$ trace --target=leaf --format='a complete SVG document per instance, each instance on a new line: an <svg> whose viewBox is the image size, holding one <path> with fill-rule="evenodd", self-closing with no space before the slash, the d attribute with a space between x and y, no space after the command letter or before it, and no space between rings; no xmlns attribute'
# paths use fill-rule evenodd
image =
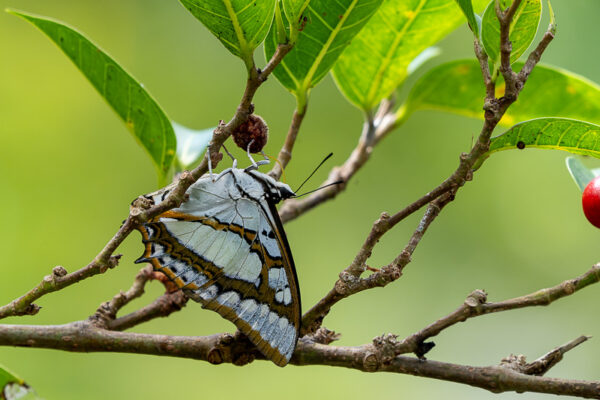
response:
<svg viewBox="0 0 600 400"><path fill-rule="evenodd" d="M275 75L282 85L297 96L301 98L324 77L331 68L344 49L361 29L373 14L380 4L381 0L312 0L305 10L302 30L297 42L294 47L274 70ZM272 28L265 43L265 52L268 59L274 54L278 43L276 34Z"/></svg>
<svg viewBox="0 0 600 400"><path fill-rule="evenodd" d="M488 155L502 150L532 148L561 150L576 154L586 155L600 158L600 126L586 122L571 119L553 118L541 118L523 122L515 125L504 133L491 139Z"/></svg>
<svg viewBox="0 0 600 400"><path fill-rule="evenodd" d="M565 70L538 64L534 69L517 100L508 110L500 122L501 125L510 126L517 122L540 117L555 116L583 120L600 124L600 87L589 80ZM430 70L415 83L407 99L408 113L418 110L429 109L445 111L461 115L482 119L484 115L482 108L485 91L479 64L476 60L459 60L443 64ZM497 86L501 92L504 86L499 82ZM517 63L514 68L521 68L522 63Z"/></svg>
<svg viewBox="0 0 600 400"><path fill-rule="evenodd" d="M408 75L412 74L428 61L436 57L441 54L441 49L437 47L430 47L426 49L413 59L407 67L407 71Z"/></svg>
<svg viewBox="0 0 600 400"><path fill-rule="evenodd" d="M532 42L535 37L541 17L541 11L542 9L541 0L523 0L517 9L512 21L510 29L509 38L512 44L511 63L513 63L525 52ZM499 65L500 57L500 24L497 17L495 9L495 0L492 0L489 4L484 13L482 20L481 35L482 43L492 63ZM512 0L500 0L501 8L505 9L512 4Z"/></svg>
<svg viewBox="0 0 600 400"><path fill-rule="evenodd" d="M464 22L464 16L453 0L384 0L384 2L364 28L351 43L334 66L333 75L338 87L349 101L361 109L367 111L373 109L382 99L387 97L404 81L408 74L407 69L412 60L423 51L434 44ZM476 0L474 4L478 7L488 1Z"/></svg>
<svg viewBox="0 0 600 400"><path fill-rule="evenodd" d="M579 189L583 192L588 184L597 174L585 167L578 158L572 157L566 157L566 165L569 172Z"/></svg>
<svg viewBox="0 0 600 400"><path fill-rule="evenodd" d="M310 2L310 0L282 0L283 8L287 19L290 23L294 42L302 23L302 15Z"/></svg>
<svg viewBox="0 0 600 400"><path fill-rule="evenodd" d="M272 0L180 0L183 6L215 35L230 52L244 60L249 67L252 65L252 56L254 51L267 35L273 19L276 1Z"/></svg>
<svg viewBox="0 0 600 400"><path fill-rule="evenodd" d="M174 122L172 122L177 139L177 158L180 166L184 169L188 168L199 160L206 149L212 137L213 132L215 128L213 128L202 130L193 130Z"/></svg>
<svg viewBox="0 0 600 400"><path fill-rule="evenodd" d="M480 36L479 35L480 27L481 22L479 18L475 13L473 9L472 0L455 0L458 4L466 18L470 28L473 32L476 37Z"/></svg>
<svg viewBox="0 0 600 400"><path fill-rule="evenodd" d="M552 34L555 35L557 31L557 26L555 18L555 16L550 0L548 0L548 4L550 19L550 27L549 29Z"/></svg>
<svg viewBox="0 0 600 400"><path fill-rule="evenodd" d="M0 365L0 399L13 400L22 398L31 393L31 388L26 384L24 380L18 377Z"/></svg>
<svg viewBox="0 0 600 400"><path fill-rule="evenodd" d="M44 32L74 63L125 123L127 127L137 140L148 153L156 166L160 179L164 181L175 155L176 139L170 122L161 108L139 82L138 82L111 58L85 37L63 23L17 11L8 11L27 20Z"/></svg>

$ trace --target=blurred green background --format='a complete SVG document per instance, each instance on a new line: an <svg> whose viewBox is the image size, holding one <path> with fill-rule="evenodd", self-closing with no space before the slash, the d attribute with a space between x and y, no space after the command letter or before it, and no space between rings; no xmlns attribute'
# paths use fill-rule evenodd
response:
<svg viewBox="0 0 600 400"><path fill-rule="evenodd" d="M135 196L157 189L154 168L117 117L75 67L40 31L14 16L0 12L0 208L5 213L0 228L1 269L0 303L4 304L28 290L57 264L72 272L88 263L118 228ZM580 194L563 164L567 153L536 150L502 152L493 156L430 229L401 279L389 287L359 294L337 305L324 325L343 334L341 345L360 345L387 331L406 336L455 309L474 288L487 289L490 300L500 300L528 293L581 274L600 259L600 232L586 221L580 207ZM330 367L279 367L261 361L242 368L174 358L115 354L75 354L49 350L0 348L0 361L29 382L46 399L167 398L381 398L522 399L514 393L496 395L462 385L395 374L370 374ZM89 1L1 0L0 4L60 19L79 29L116 59L150 91L172 118L189 127L206 128L230 118L242 94L245 67L175 0ZM304 310L316 302L332 285L341 269L348 265L381 211L395 212L438 184L455 169L460 152L468 150L481 122L438 112L418 112L376 149L370 162L356 175L343 195L285 226L298 269ZM511 353L527 355L530 360L581 334L600 336L600 324L594 307L600 298L600 287L591 287L550 307L515 311L482 317L454 327L434 339L437 345L428 355L431 359L476 365L494 364ZM311 94L308 112L286 178L294 188L329 151L335 154L329 166L341 164L356 144L361 129L362 115L341 97L329 76ZM125 255L117 269L41 299L42 310L36 317L8 318L5 323L58 324L86 318L102 302L129 286L139 267L132 262L143 251L139 236L134 233L119 250ZM545 63L560 66L600 83L597 25L600 3L594 0L554 0L559 34L543 58ZM232 324L190 302L182 312L135 328L141 332L181 335L202 335L232 330ZM256 111L268 121L272 133L266 154L276 154L283 141L294 105L293 98L271 78L255 97ZM573 351L548 375L567 378L600 379L600 342L596 338ZM379 266L390 262L400 251L421 217L416 214L387 234L374 253L369 265ZM444 54L425 66L472 55L470 33L464 25L440 44ZM163 291L158 283L151 283L145 296L125 311L149 302ZM327 176L327 168L323 168L308 186L314 187ZM589 167L600 167L598 160L586 161ZM548 396L526 394L527 399L540 399Z"/></svg>

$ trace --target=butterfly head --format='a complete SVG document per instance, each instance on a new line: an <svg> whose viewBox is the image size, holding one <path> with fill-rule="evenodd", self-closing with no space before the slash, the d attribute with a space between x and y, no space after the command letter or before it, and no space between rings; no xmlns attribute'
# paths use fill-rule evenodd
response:
<svg viewBox="0 0 600 400"><path fill-rule="evenodd" d="M257 180L261 182L264 189L264 194L271 202L277 203L283 200L296 196L295 192L286 184L275 180L271 176L267 175L255 170L253 170L246 172Z"/></svg>
<svg viewBox="0 0 600 400"><path fill-rule="evenodd" d="M288 185L284 183L279 182L275 182L276 186L276 190L278 195L278 200L276 201L279 201L293 197L297 196L296 195Z"/></svg>

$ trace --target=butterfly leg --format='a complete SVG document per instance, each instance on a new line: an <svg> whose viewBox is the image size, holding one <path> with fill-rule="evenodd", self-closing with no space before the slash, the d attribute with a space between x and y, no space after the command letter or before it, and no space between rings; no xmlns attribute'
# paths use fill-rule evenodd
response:
<svg viewBox="0 0 600 400"><path fill-rule="evenodd" d="M228 173L230 173L233 168L234 170L237 166L237 161L234 157L227 149L224 144L222 146L225 151L232 159L233 160L231 169L230 167L222 171L213 181L214 182L218 181L220 178Z"/></svg>
<svg viewBox="0 0 600 400"><path fill-rule="evenodd" d="M226 145L222 145L223 148L227 154L232 160L232 169L235 169L237 166L237 160L235 158L228 150L225 146Z"/></svg>
<svg viewBox="0 0 600 400"><path fill-rule="evenodd" d="M263 151L261 151L261 153L265 159L266 160L261 160L257 162L254 160L250 152L250 148L254 141L253 139L248 145L247 150L247 154L252 164L252 165L246 168L245 170L248 171L258 169L259 166L269 164L270 162L269 158L267 157Z"/></svg>
<svg viewBox="0 0 600 400"><path fill-rule="evenodd" d="M215 182L216 180L215 176L214 176L212 168L212 164L210 152L210 147L207 147L207 157L208 165L209 175L212 181Z"/></svg>

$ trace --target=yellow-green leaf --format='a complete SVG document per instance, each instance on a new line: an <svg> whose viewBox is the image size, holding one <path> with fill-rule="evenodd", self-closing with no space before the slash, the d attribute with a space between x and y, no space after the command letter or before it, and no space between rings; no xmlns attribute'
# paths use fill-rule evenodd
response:
<svg viewBox="0 0 600 400"><path fill-rule="evenodd" d="M504 133L491 139L489 154L508 149L522 149L531 148L561 150L576 154L580 154L600 158L600 126L582 121L563 118L541 118L520 123L514 126Z"/></svg>
<svg viewBox="0 0 600 400"><path fill-rule="evenodd" d="M549 116L563 117L587 121L600 124L600 86L583 77L562 69L538 64L533 70L518 99L508 110L500 122L504 126L510 126L520 121ZM417 81L411 90L407 102L407 113L425 109L439 110L476 118L483 118L484 114L482 107L485 91L479 64L476 60L458 60L443 64L430 70ZM498 81L498 95L502 95L503 83ZM523 63L515 63L516 71L522 67Z"/></svg>
<svg viewBox="0 0 600 400"><path fill-rule="evenodd" d="M32 23L48 36L71 60L97 90L123 121L128 129L147 152L156 166L160 180L164 181L175 156L176 146L176 139L171 123L161 108L142 85L138 82L110 57L88 39L73 29L57 21L16 11L8 11Z"/></svg>
<svg viewBox="0 0 600 400"><path fill-rule="evenodd" d="M509 36L512 46L512 50L510 59L513 64L527 49L530 45L535 37L541 17L542 5L540 0L522 0L513 18L510 28ZM493 64L499 65L500 57L500 24L497 17L495 9L495 0L492 0L486 9L482 18L481 37L485 50ZM512 4L512 0L500 0L501 8L505 9Z"/></svg>
<svg viewBox="0 0 600 400"><path fill-rule="evenodd" d="M361 29L380 5L381 0L311 0L303 15L302 30L294 47L274 70L274 74L281 84L297 96L301 98L325 76L345 48ZM276 33L272 29L265 43L265 52L268 59L275 53L278 42Z"/></svg>
<svg viewBox="0 0 600 400"><path fill-rule="evenodd" d="M437 42L465 21L464 16L454 0L385 0L375 14L344 52L334 67L333 74L338 87L350 102L366 111L371 110L384 98L388 97L407 77L407 68L411 61L424 50ZM475 0L474 5L478 9L484 6L487 1Z"/></svg>
<svg viewBox="0 0 600 400"><path fill-rule="evenodd" d="M228 50L245 61L247 65L251 62L253 52L264 39L268 32L272 22L276 4L275 0L180 0L181 3L217 37Z"/></svg>

